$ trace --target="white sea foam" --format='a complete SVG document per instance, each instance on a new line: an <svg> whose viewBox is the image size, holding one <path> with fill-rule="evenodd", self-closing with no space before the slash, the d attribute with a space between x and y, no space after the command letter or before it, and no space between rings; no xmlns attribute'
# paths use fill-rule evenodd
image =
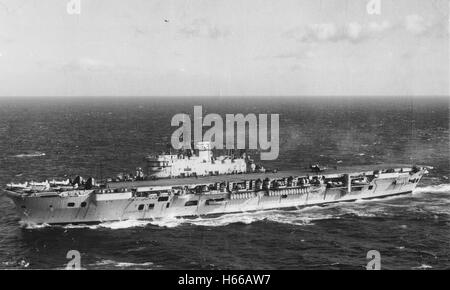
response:
<svg viewBox="0 0 450 290"><path fill-rule="evenodd" d="M14 261L10 261L2 262L2 265L7 266L13 266L17 267L28 268L30 264L29 262L24 259L20 259L22 260Z"/></svg>
<svg viewBox="0 0 450 290"><path fill-rule="evenodd" d="M240 213L230 214L226 214L218 217L212 218L199 218L188 221L189 224L200 226L207 226L211 227L226 226L230 224L238 223L249 224L266 219L270 216L273 215L273 211L269 211L265 212Z"/></svg>
<svg viewBox="0 0 450 290"><path fill-rule="evenodd" d="M313 225L312 221L340 218L332 215L315 212L314 209L301 209L290 211L274 210L262 211L247 213L246 212L242 213L227 214L214 218L200 218L188 220L184 220L185 223L198 226L219 227L237 223L250 224L261 221L266 221L296 225Z"/></svg>
<svg viewBox="0 0 450 290"><path fill-rule="evenodd" d="M378 213L371 211L362 209L352 208L342 208L342 213L347 214L348 214L359 217L374 217L378 216Z"/></svg>
<svg viewBox="0 0 450 290"><path fill-rule="evenodd" d="M125 268L132 267L147 267L152 266L155 264L152 262L135 263L129 262L119 262L112 260L102 260L90 265L91 266L104 266L111 265L115 267Z"/></svg>
<svg viewBox="0 0 450 290"><path fill-rule="evenodd" d="M106 222L102 223L94 227L113 229L121 229L135 227L144 227L148 225L149 221L141 220L125 220L123 221Z"/></svg>
<svg viewBox="0 0 450 290"><path fill-rule="evenodd" d="M416 187L416 189L414 191L415 194L420 193L450 193L450 184L446 183L444 184L435 185L420 187Z"/></svg>
<svg viewBox="0 0 450 290"><path fill-rule="evenodd" d="M340 219L340 217L338 216L333 215L317 214L312 214L304 216L294 215L296 216L289 216L281 214L280 214L268 218L268 220L279 223L283 223L293 225L301 226L310 225L314 225L314 221L326 220L333 219Z"/></svg>
<svg viewBox="0 0 450 290"><path fill-rule="evenodd" d="M21 227L27 229L40 229L44 228L52 226L50 225L45 223L41 224L38 224L30 222L19 221L20 228Z"/></svg>
<svg viewBox="0 0 450 290"><path fill-rule="evenodd" d="M66 225L60 226L65 229L81 229L85 228L92 229L96 229L100 226L98 225L91 225L83 224L79 224L71 225L73 224L70 224Z"/></svg>
<svg viewBox="0 0 450 290"><path fill-rule="evenodd" d="M26 153L22 154L14 155L14 157L21 158L32 157L36 157L45 156L46 154L47 153L39 152L35 152L31 153Z"/></svg>
<svg viewBox="0 0 450 290"><path fill-rule="evenodd" d="M169 228L173 228L181 225L184 224L187 219L182 218L168 217L166 218L164 218L152 220L147 222L149 224L154 225L160 227Z"/></svg>
<svg viewBox="0 0 450 290"><path fill-rule="evenodd" d="M152 225L164 228L174 228L183 225L189 225L211 227L220 227L238 223L247 224L251 224L260 221L269 221L278 223L282 223L294 225L313 225L313 221L329 219L338 219L341 217L311 211L311 209L300 209L302 210L288 211L274 210L245 213L241 213L225 214L218 217L211 218L209 217L187 218L164 218L152 220L127 220L123 221L107 222L92 226L77 225L75 226L65 226L65 228L80 228L84 227L92 229L102 228L106 228L114 230L138 227L144 227L148 225Z"/></svg>
<svg viewBox="0 0 450 290"><path fill-rule="evenodd" d="M262 211L247 213L242 213L228 214L214 218L200 218L189 220L184 220L184 222L190 224L198 226L219 227L237 223L250 224L261 221L266 221L296 225L313 225L312 221L331 219L338 219L339 217L328 214L319 213L314 211L314 209L299 209L301 210L288 211L276 210Z"/></svg>
<svg viewBox="0 0 450 290"><path fill-rule="evenodd" d="M114 230L131 228L138 227L144 227L151 223L152 223L152 221L146 220L124 220L122 221L111 221L99 223L100 224L90 225L83 224L71 225L72 224L61 226L65 229L90 229L94 230L102 228Z"/></svg>
<svg viewBox="0 0 450 290"><path fill-rule="evenodd" d="M412 269L430 269L434 267L431 266L426 264L422 264L421 266L416 267L412 267Z"/></svg>
<svg viewBox="0 0 450 290"><path fill-rule="evenodd" d="M89 229L93 229L93 230L102 228L107 229L116 230L132 228L140 227L144 227L148 225L155 225L160 227L164 227L171 228L178 226L184 223L185 220L181 218L162 218L164 219L150 220L132 220L112 221L104 222L94 225L86 225L82 224L72 225L65 225L61 227L68 229L79 229L84 228Z"/></svg>
<svg viewBox="0 0 450 290"><path fill-rule="evenodd" d="M123 262L119 262L115 265L118 267L128 267L145 266L150 266L154 264L151 262L137 263Z"/></svg>

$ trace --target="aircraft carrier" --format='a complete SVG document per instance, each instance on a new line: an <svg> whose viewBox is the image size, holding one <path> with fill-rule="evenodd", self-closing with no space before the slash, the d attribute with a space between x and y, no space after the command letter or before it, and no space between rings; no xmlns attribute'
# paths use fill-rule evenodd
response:
<svg viewBox="0 0 450 290"><path fill-rule="evenodd" d="M11 183L6 185L4 192L13 200L22 221L28 224L83 224L98 223L110 221L159 219L169 217L205 216L286 208L299 208L308 206L377 198L412 193L422 177L432 167L400 164L386 164L324 169L317 165L310 166L310 170L286 171L269 171L255 164L245 153L240 156L232 155L213 156L208 141L197 144L197 153L152 155L147 157L147 174L139 167L134 174L121 174L98 183L92 178L84 179L78 176L72 180L55 180L40 182Z"/></svg>

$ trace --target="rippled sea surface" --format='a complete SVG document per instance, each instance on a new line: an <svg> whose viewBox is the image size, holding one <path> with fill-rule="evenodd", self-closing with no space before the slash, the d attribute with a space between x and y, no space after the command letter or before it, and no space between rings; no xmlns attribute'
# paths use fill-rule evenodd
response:
<svg viewBox="0 0 450 290"><path fill-rule="evenodd" d="M109 176L140 167L146 154L165 150L174 129L170 124L172 116L178 113L193 114L193 105L203 105L203 114L250 113L280 113L280 154L277 160L263 163L268 167L287 169L303 168L311 162L319 162L328 166L389 163L409 163L430 165L435 168L422 181L414 194L407 196L290 211L281 210L225 215L216 218L172 219L153 221L126 221L87 226L33 226L20 224L11 201L0 195L0 268L55 269L64 268L68 250L79 250L82 267L89 269L364 269L368 261L365 256L370 249L380 251L382 269L450 269L449 103L447 99L430 98L424 99L394 98L338 99L234 98L194 99L83 98L75 100L45 99L0 99L0 185L12 181L81 175L86 176Z"/></svg>

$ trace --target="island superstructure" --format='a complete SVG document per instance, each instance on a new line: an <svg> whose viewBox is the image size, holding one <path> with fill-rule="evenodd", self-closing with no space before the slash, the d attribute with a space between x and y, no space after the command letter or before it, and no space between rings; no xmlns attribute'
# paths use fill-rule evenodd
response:
<svg viewBox="0 0 450 290"><path fill-rule="evenodd" d="M194 155L191 150L186 151L186 153L173 154L151 155L146 157L150 175L148 176L156 178L182 177L195 176L202 176L226 174L232 174L247 173L247 163L251 162L243 153L243 156L237 156L224 155L216 157L213 156L210 142L198 142L195 147L198 151L198 155ZM249 167L256 166L252 162Z"/></svg>
<svg viewBox="0 0 450 290"><path fill-rule="evenodd" d="M334 168L322 172L315 167L313 172L304 170L268 172L263 167L257 166L245 153L240 156L226 155L214 157L209 143L197 144L198 154L165 154L147 157L150 166L148 175L144 175L142 169L138 169L135 176L119 177L97 184L93 178L84 179L79 176L73 180L15 183L8 184L4 190L14 202L21 219L24 223L45 224L76 224L99 223L109 221L159 219L167 217L192 217L283 208L295 208L363 199L370 199L412 193L422 177L432 167L389 164Z"/></svg>

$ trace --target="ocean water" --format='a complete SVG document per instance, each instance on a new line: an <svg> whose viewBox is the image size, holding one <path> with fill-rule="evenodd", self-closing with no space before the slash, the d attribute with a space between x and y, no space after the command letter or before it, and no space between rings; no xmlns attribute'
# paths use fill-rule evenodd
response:
<svg viewBox="0 0 450 290"><path fill-rule="evenodd" d="M155 98L85 98L73 100L0 98L0 183L77 175L103 177L132 170L141 165L146 154L165 150L174 128L169 124L173 115L179 113L193 114L193 105L203 105L203 114L280 113L280 154L277 160L262 163L267 167L286 169L304 168L312 162L319 162L328 166L389 163L408 163L430 165L435 168L423 180L413 195L289 211L281 210L224 215L216 218L168 219L153 221L125 221L86 226L37 226L20 224L12 202L4 196L0 196L0 269L60 269L66 267L68 250L79 250L84 269L364 269L368 261L366 255L369 250L380 251L382 269L450 269L450 205L449 100L440 98L413 99L409 98L333 98L267 99L257 98L171 99ZM260 152L250 152L256 158Z"/></svg>

